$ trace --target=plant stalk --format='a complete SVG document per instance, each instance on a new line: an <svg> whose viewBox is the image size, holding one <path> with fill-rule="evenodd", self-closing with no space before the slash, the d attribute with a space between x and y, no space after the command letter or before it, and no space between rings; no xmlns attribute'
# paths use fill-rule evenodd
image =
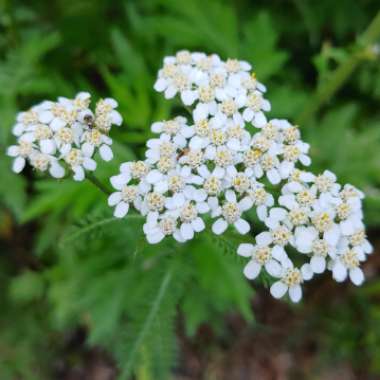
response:
<svg viewBox="0 0 380 380"><path fill-rule="evenodd" d="M330 76L330 80L325 82L319 87L306 105L296 119L296 124L302 124L306 122L315 115L322 106L329 101L332 97L343 85L351 76L354 71L363 60L367 59L368 55L368 51L380 36L380 10L374 18L363 34L358 38L358 42L351 55L343 62L339 66Z"/></svg>
<svg viewBox="0 0 380 380"><path fill-rule="evenodd" d="M86 173L86 178L95 186L102 192L107 195L107 196L111 194L111 193L107 188L96 176L91 173Z"/></svg>

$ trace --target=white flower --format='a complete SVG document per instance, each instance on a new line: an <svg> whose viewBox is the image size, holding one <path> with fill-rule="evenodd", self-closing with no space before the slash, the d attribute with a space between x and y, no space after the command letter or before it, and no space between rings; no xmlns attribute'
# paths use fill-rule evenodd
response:
<svg viewBox="0 0 380 380"><path fill-rule="evenodd" d="M194 233L204 231L205 225L203 219L197 214L205 210L200 210L198 204L194 202L189 201L185 201L183 205L178 209L178 215L180 220L179 227L180 233L184 241L190 240L194 237Z"/></svg>
<svg viewBox="0 0 380 380"><path fill-rule="evenodd" d="M351 235L347 237L349 241L349 242L355 249L357 251L362 254L371 254L373 251L373 247L366 238L365 229L364 231L364 226L362 226L355 230Z"/></svg>
<svg viewBox="0 0 380 380"><path fill-rule="evenodd" d="M10 146L7 150L7 155L15 158L13 162L12 169L15 173L20 173L24 168L26 163L26 159L31 155L33 151L33 147L31 142L23 141L21 138L18 145L16 145Z"/></svg>
<svg viewBox="0 0 380 380"><path fill-rule="evenodd" d="M173 119L165 121L157 122L153 123L151 127L152 132L156 133L167 136L168 134L169 138L167 141L172 140L176 147L183 148L187 145L187 140L193 136L195 132L194 127L186 125L187 119L179 116Z"/></svg>
<svg viewBox="0 0 380 380"><path fill-rule="evenodd" d="M217 104L217 108L215 114L211 117L211 122L215 128L220 128L230 122L239 125L244 125L244 120L239 110L240 108L244 106L245 98L241 97L239 98L228 98Z"/></svg>
<svg viewBox="0 0 380 380"><path fill-rule="evenodd" d="M311 164L311 160L307 154L309 149L309 145L298 140L295 144L291 145L285 145L282 150L283 160L280 165L280 170L282 178L288 178L293 171L297 162L300 161L303 165L308 166Z"/></svg>
<svg viewBox="0 0 380 380"><path fill-rule="evenodd" d="M122 124L122 117L120 113L116 109L118 105L117 101L111 98L106 98L98 101L96 105L95 112L95 118L94 123L96 127L102 131L108 132L113 124L119 126Z"/></svg>
<svg viewBox="0 0 380 380"><path fill-rule="evenodd" d="M293 301L291 302L297 303L301 300L302 296L302 290L301 285L304 280L303 272L299 269L294 267L290 261L285 265L283 265L281 272L279 276L276 276L281 280L274 282L270 289L271 295L275 298L282 298L288 291L290 299Z"/></svg>
<svg viewBox="0 0 380 380"><path fill-rule="evenodd" d="M225 174L225 170L219 167L214 168L212 172L208 169L206 165L201 165L198 169L199 174L203 180L202 182L202 186L206 193L210 196L216 196L222 191L223 187L223 178Z"/></svg>
<svg viewBox="0 0 380 380"><path fill-rule="evenodd" d="M253 91L246 97L245 108L243 113L243 117L245 121L250 122L256 127L261 128L268 122L264 113L270 111L271 107L269 101L263 98L263 94L259 91Z"/></svg>
<svg viewBox="0 0 380 380"><path fill-rule="evenodd" d="M39 171L44 172L48 170L51 176L55 178L62 178L65 174L65 169L61 166L56 158L48 154L42 153L36 151L31 154L30 159L30 163L33 167Z"/></svg>
<svg viewBox="0 0 380 380"><path fill-rule="evenodd" d="M184 66L179 66L171 63L167 63L159 72L159 76L157 80L154 85L154 89L158 92L163 92L166 99L173 98L178 92L182 94L182 93L191 88L191 76L192 72L190 67L183 65Z"/></svg>
<svg viewBox="0 0 380 380"><path fill-rule="evenodd" d="M161 158L165 157L170 158L175 156L177 149L176 144L172 143L169 135L163 134L158 138L148 140L146 145L148 149L145 154L147 158L147 162L151 164L157 163Z"/></svg>
<svg viewBox="0 0 380 380"><path fill-rule="evenodd" d="M117 190L121 190L114 192L108 197L108 205L115 208L114 212L114 216L118 218L122 218L128 213L130 204L134 205L135 209L139 210L141 202L141 195L138 186L134 185L128 185L126 184Z"/></svg>
<svg viewBox="0 0 380 380"><path fill-rule="evenodd" d="M245 220L241 218L242 213L246 211L252 207L253 202L249 197L245 197L238 201L235 193L231 190L227 190L225 194L226 201L220 206L215 204L215 201L211 206L212 210L212 216L215 217L221 216L212 224L212 230L215 234L219 235L223 233L227 228L229 224L233 224L237 230L241 234L245 234L249 232L250 228L249 223Z"/></svg>
<svg viewBox="0 0 380 380"><path fill-rule="evenodd" d="M332 263L332 267L333 277L337 282L343 282L347 277L348 274L351 281L356 285L361 285L364 281L364 276L363 272L359 267L360 262L365 260L365 255L358 251L354 249L350 249L342 252L337 256L336 260Z"/></svg>
<svg viewBox="0 0 380 380"><path fill-rule="evenodd" d="M251 187L247 192L256 207L256 212L258 217L260 221L265 221L267 216L267 212L268 208L273 206L274 202L273 195L265 191L264 185L255 181L251 181Z"/></svg>
<svg viewBox="0 0 380 380"><path fill-rule="evenodd" d="M295 231L295 247L299 252L311 255L310 264L311 268L314 273L323 273L327 267L327 258L329 257L333 259L336 257L336 246L331 244L323 238L319 238L319 232L313 227L298 227Z"/></svg>
<svg viewBox="0 0 380 380"><path fill-rule="evenodd" d="M239 245L237 253L241 256L246 257L250 257L250 260L244 269L244 275L249 279L255 279L260 273L263 266L265 269L271 276L278 277L281 273L282 268L280 264L286 257L285 251L279 247L272 247L265 245L253 245L248 243L244 243Z"/></svg>
<svg viewBox="0 0 380 380"><path fill-rule="evenodd" d="M99 149L99 153L101 157L104 161L110 161L113 157L113 153L110 147L112 144L112 139L107 136L96 129L91 129L93 130L87 131L83 134L82 139L84 142L82 146L82 150L86 151L87 154L90 158L94 153L95 149L97 148Z"/></svg>
<svg viewBox="0 0 380 380"><path fill-rule="evenodd" d="M166 214L160 215L157 211L149 215L146 222L143 227L147 240L151 244L156 244L163 240L167 236L173 236L177 241L182 243L184 241L178 230L177 225L177 220L171 216Z"/></svg>
<svg viewBox="0 0 380 380"><path fill-rule="evenodd" d="M314 183L313 187L314 187L321 193L330 193L333 195L337 195L340 189L340 185L336 183L336 178L335 174L330 171L326 170L322 173L324 174L319 175L314 178Z"/></svg>
<svg viewBox="0 0 380 380"><path fill-rule="evenodd" d="M94 171L97 165L95 161L91 157L85 149L79 150L81 149L72 148L64 157L64 159L74 173L73 179L77 181L82 181L85 177L85 170Z"/></svg>
<svg viewBox="0 0 380 380"><path fill-rule="evenodd" d="M74 179L80 181L84 179L86 170L95 170L96 164L92 157L98 149L101 158L107 162L114 157L111 148L112 140L102 132L108 132L112 124L121 124L121 116L115 109L117 102L110 98L99 101L96 106L95 114L88 108L92 97L86 92L79 92L74 99L59 97L57 102L45 101L33 107L28 111L18 114L16 124L13 129L13 133L17 136L19 145L9 147L8 154L15 157L13 170L18 173L23 169L27 160L35 168L42 172L49 169L49 173L55 178L60 178L64 176L64 169L60 162L66 162L74 174Z"/></svg>

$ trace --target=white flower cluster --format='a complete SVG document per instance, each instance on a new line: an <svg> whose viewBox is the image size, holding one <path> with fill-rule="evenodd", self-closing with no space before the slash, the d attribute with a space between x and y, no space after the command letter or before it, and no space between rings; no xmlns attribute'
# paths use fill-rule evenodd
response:
<svg viewBox="0 0 380 380"><path fill-rule="evenodd" d="M90 110L91 95L86 92L79 92L74 99L59 97L57 101L44 101L27 111L18 114L16 123L13 129L13 133L17 138L17 145L10 146L7 151L8 156L14 157L13 171L17 173L21 172L28 161L33 168L42 172L49 171L50 175L56 178L62 178L65 174L65 167L72 171L74 180L80 181L85 178L85 171L95 171L97 164L93 157L97 149L102 160L109 161L114 157L111 149L112 139L107 135L112 125L121 125L122 117L116 109L117 103L114 99L108 98L97 101L94 113Z"/></svg>
<svg viewBox="0 0 380 380"><path fill-rule="evenodd" d="M301 140L299 129L285 120L276 119L268 120L264 112L270 111L270 103L264 98L265 88L250 71L251 67L247 62L229 59L225 63L217 56L181 51L174 57L165 58L163 67L159 72L154 88L169 99L178 94L186 107L191 106L192 121L180 117L152 124L151 130L159 136L148 141L145 160L121 164L120 173L110 179L116 191L107 199L116 217L125 217L131 205L146 217L144 232L148 241L154 245L169 235L180 242L192 239L195 234L205 229L205 218L212 218L212 233L221 234L231 225L241 234L247 234L251 228L243 213L253 208L268 230L257 235L254 244L240 244L238 254L251 258L243 272L250 279L257 278L262 268L277 281L271 286L271 294L278 299L288 291L292 301L297 302L302 298L301 283L328 269L332 271L334 280L343 281L348 274L353 283L360 285L364 278L359 264L373 250L366 237L362 220L361 201L364 195L352 186L341 187L332 173L327 171L319 176L297 169L296 164L307 166L312 162L308 155L309 145ZM280 185L282 181L281 195L276 201L265 185ZM300 252L295 261L305 263L297 267L287 254L292 250Z"/></svg>
<svg viewBox="0 0 380 380"><path fill-rule="evenodd" d="M296 169L289 180L283 186L278 200L278 204L267 210L267 214L261 217L268 229L255 237L256 244L241 244L238 249L238 255L251 258L244 270L245 276L250 279L256 278L263 268L269 275L278 279L272 286L270 290L272 295L276 298L280 298L288 291L292 302L298 302L302 296L301 284L326 270L331 270L333 278L338 282L344 281L348 276L355 285L360 285L364 280L364 275L359 266L372 251L372 247L366 238L364 227L361 201L364 196L362 192L350 185L342 186L336 183L336 176L328 170L317 176L307 172L303 172ZM304 263L299 269L295 267L287 253L293 249L302 254Z"/></svg>

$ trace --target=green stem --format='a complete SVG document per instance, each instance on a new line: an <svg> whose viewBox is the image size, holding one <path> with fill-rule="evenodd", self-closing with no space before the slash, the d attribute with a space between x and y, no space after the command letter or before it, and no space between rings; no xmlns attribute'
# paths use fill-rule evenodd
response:
<svg viewBox="0 0 380 380"><path fill-rule="evenodd" d="M189 114L191 118L193 117L193 113L190 107L186 106L184 106L184 108Z"/></svg>
<svg viewBox="0 0 380 380"><path fill-rule="evenodd" d="M91 173L86 173L86 178L101 191L108 196L108 195L112 194L111 193L103 183L96 177Z"/></svg>
<svg viewBox="0 0 380 380"><path fill-rule="evenodd" d="M366 30L359 38L357 46L354 49L352 54L343 62L339 66L331 75L329 80L320 86L317 90L315 94L306 105L296 119L296 124L302 124L306 122L315 115L320 108L331 99L333 95L337 92L350 77L359 64L368 57L367 51L376 41L380 35L380 11L379 11Z"/></svg>

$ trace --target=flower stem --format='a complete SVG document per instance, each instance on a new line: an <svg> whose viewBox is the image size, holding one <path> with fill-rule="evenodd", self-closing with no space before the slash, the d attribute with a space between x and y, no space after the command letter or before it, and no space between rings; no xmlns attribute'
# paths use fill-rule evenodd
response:
<svg viewBox="0 0 380 380"><path fill-rule="evenodd" d="M329 101L332 97L343 85L351 76L351 75L360 63L368 58L368 52L371 47L376 41L380 35L380 10L365 31L358 39L358 44L354 47L353 52L346 60L342 62L336 70L331 74L330 79L317 88L316 92L306 104L302 111L296 119L296 124L302 124L306 122L315 115L322 106Z"/></svg>
<svg viewBox="0 0 380 380"><path fill-rule="evenodd" d="M108 195L112 194L111 193L107 188L96 176L91 173L87 173L86 176L87 179L101 191L108 196Z"/></svg>
<svg viewBox="0 0 380 380"><path fill-rule="evenodd" d="M190 107L186 106L184 106L184 108L189 114L191 118L193 115L193 113Z"/></svg>

